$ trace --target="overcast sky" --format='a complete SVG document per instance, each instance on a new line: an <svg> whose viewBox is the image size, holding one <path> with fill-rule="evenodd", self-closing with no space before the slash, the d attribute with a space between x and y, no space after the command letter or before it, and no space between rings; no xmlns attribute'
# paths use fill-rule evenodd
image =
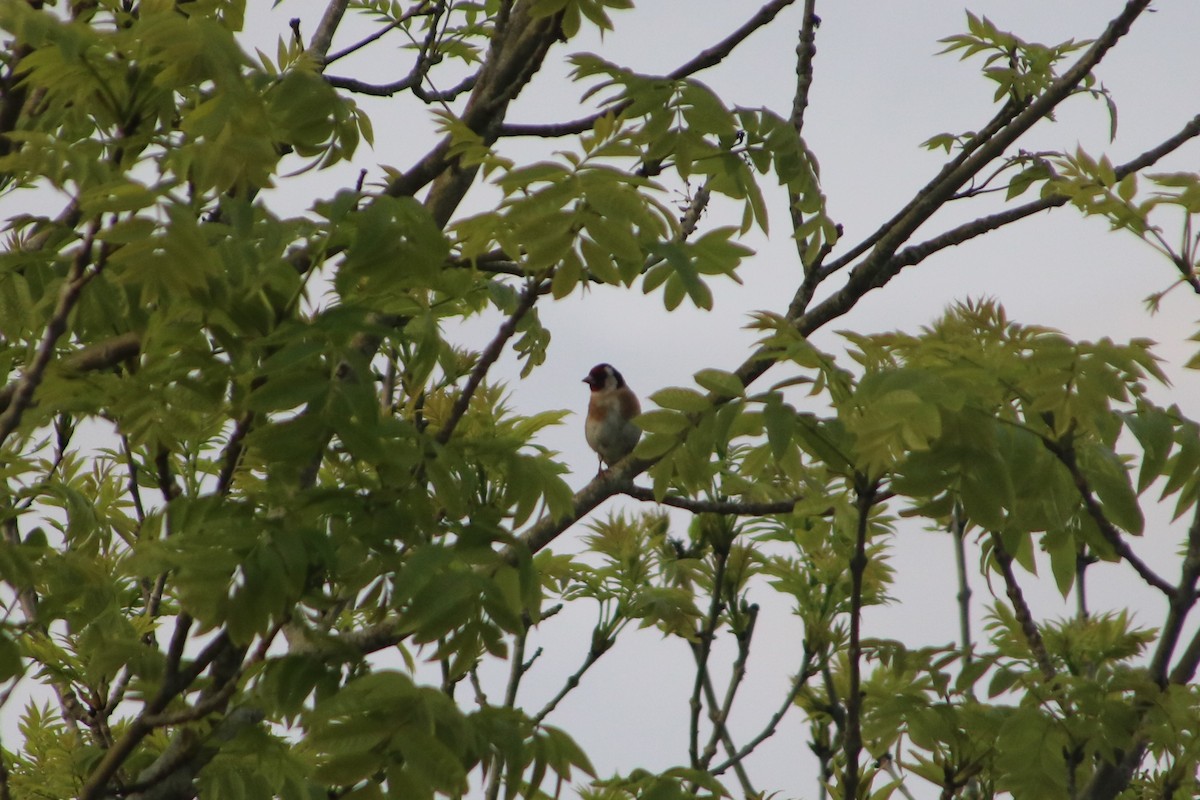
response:
<svg viewBox="0 0 1200 800"><path fill-rule="evenodd" d="M937 55L940 38L966 29L961 2L824 2L805 136L818 158L830 215L844 226L848 246L873 231L937 171L945 156L918 147L934 133L972 131L993 115L992 84L978 74L978 62ZM1181 289L1172 293L1157 316L1146 312L1143 299L1173 281L1172 266L1129 234L1107 234L1105 223L1063 208L937 255L894 280L814 339L821 348L837 350L836 329L913 331L933 320L954 300L997 297L1016 321L1055 327L1077 338L1154 338L1160 355L1177 365L1192 354L1200 301ZM538 308L554 337L547 365L519 383L515 358L502 360L517 409L530 414L550 407L583 411L588 393L581 380L593 363L611 361L642 396L668 385L689 385L694 371L706 367L732 369L743 361L754 338L743 326L754 309L783 311L799 279L783 206L775 195L771 237L751 240L758 253L739 272L745 285L713 281L716 305L709 313L686 307L668 316L657 296L607 289ZM1053 124L1040 124L1020 145L1026 149L1087 149L1120 163L1170 136L1198 111L1200 3L1167 1L1141 19L1098 71L1121 111L1117 138L1110 144L1105 105L1079 97L1069 102ZM603 775L640 766L659 768L685 763L689 657L682 645L645 631L617 644L551 720L576 736ZM588 50L641 72L664 73L730 33L759 3L704 0L643 0L636 11L612 13L616 29L603 38L585 35L553 50L545 68L508 116L514 122L557 121L582 115L582 86L566 80L568 53ZM898 571L894 606L870 611L868 634L923 644L955 642L952 551L948 537L901 526L893 562ZM352 184L360 167L378 179L381 165L408 167L430 142L431 130L406 101L363 100L377 131L375 148L362 148L353 165L287 182L267 199L279 212L302 213L316 200ZM793 91L795 43L802 3L796 3L716 70L699 75L731 105L766 106L787 115ZM757 731L776 707L798 659L800 632L783 604L760 591L755 598L765 608L747 684L734 719L734 736L741 742ZM1095 37L1123 5L1113 0L983 0L966 6L1030 41ZM815 797L805 732L797 713L749 764L759 789ZM549 622L538 642L548 647L529 679L529 706L536 709L583 657L592 619L586 609ZM299 17L305 37L313 33L325 4L316 0L286 0L271 12L267 0L253 0L244 42L274 56L276 38L290 36L288 18ZM583 441L581 415L541 438L573 468L572 486L581 486L594 475L595 459ZM329 71L384 83L399 78L409 67L384 43ZM1093 588L1092 606L1121 605L1143 594L1121 569L1098 567L1108 594ZM1170 564L1180 530L1166 528L1161 516L1152 517L1144 550L1151 563ZM1175 386L1157 394L1200 416L1196 379L1175 373ZM921 239L991 209L964 202L937 215ZM1030 595L1039 614L1064 613L1060 597L1048 586ZM462 329L465 344L484 344L492 319ZM1200 148L1193 145L1163 168L1195 169ZM540 143L513 142L503 145L517 159L547 149ZM1163 609L1152 602L1138 616L1145 625L1157 624ZM718 206L702 224L736 223ZM910 787L921 798L937 795L915 778ZM978 605L987 599L987 586L976 585ZM353 40L339 35L334 50Z"/></svg>

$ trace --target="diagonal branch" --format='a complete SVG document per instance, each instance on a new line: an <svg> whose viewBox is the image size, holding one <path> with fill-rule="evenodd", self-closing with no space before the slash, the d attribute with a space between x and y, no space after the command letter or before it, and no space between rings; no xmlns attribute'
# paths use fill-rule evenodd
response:
<svg viewBox="0 0 1200 800"><path fill-rule="evenodd" d="M811 677L816 673L817 669L813 664L813 655L806 643L801 666L782 702L762 730L733 755L709 769L709 773L715 776L723 773L749 756L760 744L773 736L787 711L794 706L797 698Z"/></svg>
<svg viewBox="0 0 1200 800"><path fill-rule="evenodd" d="M1197 633L1168 677L1167 666L1180 636L1188 615L1197 601L1197 583L1200 579L1200 505L1193 513L1176 594L1172 599L1167 619L1163 627L1158 647L1150 665L1151 674L1164 686L1169 682L1178 685L1186 685L1193 680L1200 658L1200 632Z"/></svg>
<svg viewBox="0 0 1200 800"><path fill-rule="evenodd" d="M751 18L723 40L702 51L698 55L671 71L666 77L672 80L680 80L693 74L721 63L734 49L758 29L767 25L787 6L792 4L795 0L772 0L760 8ZM499 136L532 136L550 138L572 135L591 130L598 120L609 114L619 114L629 106L629 102L621 102L612 107L573 121L547 124L504 124L499 127Z"/></svg>
<svg viewBox="0 0 1200 800"><path fill-rule="evenodd" d="M415 5L403 14L357 42L325 57L324 63L328 64L346 57L368 45L380 39L388 33L403 25L407 21L417 16L426 15L431 12L430 0L426 0L426 2Z"/></svg>
<svg viewBox="0 0 1200 800"><path fill-rule="evenodd" d="M993 557L1001 572L1006 586L1006 591L1023 634L1045 681L1050 682L1055 678L1056 672L1050 658L1029 606L1012 569L1012 556L1007 552L999 535L992 532Z"/></svg>
<svg viewBox="0 0 1200 800"><path fill-rule="evenodd" d="M512 561L517 558L517 548L524 548L533 554L547 546L562 533L606 499L622 491L633 479L651 466L655 462L636 458L631 455L599 474L574 495L571 512L557 519L547 514L516 537L518 543L505 549L504 557Z"/></svg>
<svg viewBox="0 0 1200 800"><path fill-rule="evenodd" d="M1051 195L990 215L981 217L952 229L921 243L901 250L892 258L893 266L900 268L915 265L934 253L959 244L1040 212L1065 205L1070 199L1063 195ZM1200 115L1196 115L1184 125L1181 130L1161 143L1114 169L1114 173L1118 181L1128 175L1142 170L1154 164L1200 134Z"/></svg>
<svg viewBox="0 0 1200 800"><path fill-rule="evenodd" d="M1170 600L1175 600L1178 595L1177 588L1159 576L1135 554L1122 535L1119 529L1108 519L1087 478L1080 469L1072 447L1044 438L1043 444L1069 472L1080 496L1086 510L1096 525L1104 539L1115 552L1130 565L1147 584L1163 593Z"/></svg>
<svg viewBox="0 0 1200 800"><path fill-rule="evenodd" d="M457 425L466 412L476 391L516 330L522 318L532 309L540 294L543 282L537 278L528 281L518 301L517 307L501 324L495 336L480 355L453 407L447 420L438 433L436 438L439 444L447 444Z"/></svg>

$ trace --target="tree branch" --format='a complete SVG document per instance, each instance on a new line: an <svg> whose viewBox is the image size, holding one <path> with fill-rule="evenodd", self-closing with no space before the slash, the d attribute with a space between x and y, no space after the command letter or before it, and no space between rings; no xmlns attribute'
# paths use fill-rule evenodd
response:
<svg viewBox="0 0 1200 800"><path fill-rule="evenodd" d="M703 627L698 633L698 642L692 645L693 656L696 662L696 675L690 701L689 754L692 769L701 769L699 746L699 722L702 705L701 693L708 675L708 661L720 614L724 610L723 593L724 576L729 553L727 548L719 548L713 547L714 563L712 593L708 612Z"/></svg>
<svg viewBox="0 0 1200 800"><path fill-rule="evenodd" d="M430 70L439 58L431 54L437 43L440 21L445 11L445 2L437 2L431 8L419 7L422 12L431 16L427 33L418 50L415 62L409 72L405 77L391 83L379 85L366 83L355 79L331 76L326 79L332 86L359 93L377 96L390 96L401 91L419 88L427 78ZM473 85L476 76L469 76L464 83ZM379 34L381 35L395 26L391 25L384 28ZM426 97L420 97L427 102Z"/></svg>
<svg viewBox="0 0 1200 800"><path fill-rule="evenodd" d="M96 272L89 272L87 268L92 262L92 249L100 223L98 218L91 222L80 246L72 261L71 268L60 289L54 310L45 327L42 338L33 360L17 382L8 406L0 417L0 446L19 425L24 412L32 401L34 393L41 382L59 339L66 332L69 316L79 298L81 290Z"/></svg>
<svg viewBox="0 0 1200 800"><path fill-rule="evenodd" d="M712 711L710 716L713 727L709 740L701 757L701 767L707 769L716 755L718 742L723 744L729 756L735 756L737 749L728 728L728 721L736 695L746 675L746 665L750 650L750 646L758 615L758 605L751 605L747 613L748 618L744 627L737 635L738 653L733 664L723 703L719 704L711 681L706 678L705 689L706 697ZM738 760L732 765L747 798L756 794L742 763Z"/></svg>
<svg viewBox="0 0 1200 800"><path fill-rule="evenodd" d="M176 696L185 691L204 669L218 660L225 649L231 646L227 635L221 634L206 646L192 664L185 670L173 670L169 659L162 685L154 697L148 700L141 714L130 721L123 736L108 749L87 780L80 793L79 800L96 800L106 795L109 782L133 752L136 747L154 728L147 722L164 711L167 706ZM181 639L179 626L171 644L172 653Z"/></svg>
<svg viewBox="0 0 1200 800"><path fill-rule="evenodd" d="M945 165L936 177L920 190L904 209L857 247L827 267L830 271L838 269L869 250L870 254L851 271L843 287L815 307L793 317L796 329L806 336L846 313L869 291L883 286L905 266L894 258L897 249L964 184L1073 92L1075 88L1129 29L1133 22L1150 5L1150 0L1130 0L1122 11L1079 59L1038 97L1020 109L1009 104L982 130L960 155ZM747 387L775 363L768 350L759 349L734 372ZM794 309L804 305L793 304Z"/></svg>
<svg viewBox="0 0 1200 800"><path fill-rule="evenodd" d="M850 310L869 290L882 286L910 262L914 264L939 249L953 245L1055 205L1065 204L1065 199L1042 206L1039 201L959 227L923 244L896 254L894 249L975 173L1063 100L1100 60L1147 6L1150 0L1131 0L1123 11L1075 64L1036 100L1014 115L1013 109L1003 111L977 138L980 144L947 165L872 241L877 245L871 255L853 270L845 286L814 308L793 316L795 328L805 337ZM600 476L575 495L573 512L560 521L544 517L518 538L535 553L613 493L615 470L609 470L607 476ZM1173 150L1200 132L1200 115L1175 136L1126 165L1129 169L1140 169ZM747 388L775 363L775 356L766 348L759 348L733 372ZM655 462L644 462L626 476L632 478L649 468Z"/></svg>
<svg viewBox="0 0 1200 800"><path fill-rule="evenodd" d="M380 39L389 32L401 26L405 22L417 16L430 14L430 0L426 0L426 2L412 7L398 18L355 43L340 50L324 59L326 65L335 61L339 60Z"/></svg>
<svg viewBox="0 0 1200 800"><path fill-rule="evenodd" d="M801 666L781 704L772 715L763 729L734 755L708 770L713 775L720 775L747 757L763 742L774 735L778 726L788 711L795 703L797 696L816 671L812 664L812 653L806 645Z"/></svg>
<svg viewBox="0 0 1200 800"><path fill-rule="evenodd" d="M851 583L851 602L847 659L849 672L849 683L845 705L846 720L844 750L846 762L843 783L844 795L849 798L857 798L861 778L859 761L862 748L861 721L861 616L863 601L863 586L865 571L868 564L867 547L869 514L874 504L878 483L859 476L857 493L857 522L854 553L849 564Z"/></svg>
<svg viewBox="0 0 1200 800"><path fill-rule="evenodd" d="M721 63L732 51L755 31L771 22L783 8L792 4L795 0L772 0L765 4L745 23L724 39L668 73L667 77L672 80L680 80L693 74ZM596 121L608 114L620 114L630 104L623 102L583 118L568 122L543 124L504 124L499 127L499 135L504 137L519 136L529 136L552 138L576 134L591 130Z"/></svg>
<svg viewBox="0 0 1200 800"><path fill-rule="evenodd" d="M766 516L791 513L796 503L803 499L798 497L785 500L754 503L750 502L742 503L730 501L704 500L668 495L660 500L656 499L652 489L631 485L620 488L620 493L644 502L655 502L697 513L712 513L726 515L755 516Z"/></svg>
<svg viewBox="0 0 1200 800"><path fill-rule="evenodd" d="M615 644L615 632L604 634L598 625L593 631L591 646L581 665L568 677L563 686L542 708L533 718L532 722L536 725L541 724L566 696L578 686L583 675Z"/></svg>
<svg viewBox="0 0 1200 800"><path fill-rule="evenodd" d="M1166 669L1187 617L1197 599L1197 583L1200 578L1200 506L1196 507L1188 534L1188 538L1176 594L1172 599L1168 617L1160 635L1160 642L1150 666L1151 672L1162 686L1166 686ZM1197 632L1169 676L1170 684L1185 685L1193 680L1200 658L1200 632Z"/></svg>
<svg viewBox="0 0 1200 800"><path fill-rule="evenodd" d="M347 8L349 0L330 0L316 31L310 42L307 52L322 69L327 62L326 57L334 35Z"/></svg>
<svg viewBox="0 0 1200 800"><path fill-rule="evenodd" d="M574 495L572 509L567 515L555 518L547 514L517 536L517 544L506 548L503 554L507 560L516 561L518 548L524 548L533 554L547 546L562 533L606 499L622 491L632 479L650 467L655 462L639 459L631 455L599 474Z"/></svg>
<svg viewBox="0 0 1200 800"><path fill-rule="evenodd" d="M1052 681L1057 675L1029 606L1012 569L1012 557L1007 552L999 535L992 532L993 558L1000 569L1005 583L1007 595L1013 607L1014 613L1031 652L1046 682Z"/></svg>
<svg viewBox="0 0 1200 800"><path fill-rule="evenodd" d="M521 294L517 306L500 326L495 336L480 355L459 395L456 399L448 418L435 438L439 444L447 444L457 425L468 409L475 392L486 376L488 371L502 353L505 346L516 330L522 318L532 309L540 294L543 282L539 279L530 279Z"/></svg>
<svg viewBox="0 0 1200 800"><path fill-rule="evenodd" d="M897 271L905 267L915 265L934 253L952 246L956 246L969 240L1040 212L1065 205L1069 199L1063 195L1051 195L998 213L982 217L954 228L919 244L901 250L892 258L892 266ZM1200 114L1187 122L1181 130L1161 143L1114 169L1117 180L1151 166L1200 134Z"/></svg>
<svg viewBox="0 0 1200 800"><path fill-rule="evenodd" d="M1104 539L1115 552L1130 565L1147 584L1163 593L1172 601L1177 597L1177 588L1159 576L1135 554L1117 528L1107 517L1100 503L1095 496L1087 479L1080 469L1073 449L1070 444L1064 444L1042 437L1043 444L1066 468L1071 476L1086 510L1096 525Z"/></svg>
<svg viewBox="0 0 1200 800"><path fill-rule="evenodd" d="M971 661L972 643L970 616L970 599L972 593L968 582L965 549L966 522L961 518L961 510L956 502L953 508L949 532L954 539L956 566L959 590L956 598L959 605L960 636L962 641L962 653L965 664Z"/></svg>

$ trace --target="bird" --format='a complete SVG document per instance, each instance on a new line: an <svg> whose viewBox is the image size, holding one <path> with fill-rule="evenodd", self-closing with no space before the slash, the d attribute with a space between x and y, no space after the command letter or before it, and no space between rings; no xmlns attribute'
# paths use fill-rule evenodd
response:
<svg viewBox="0 0 1200 800"><path fill-rule="evenodd" d="M588 445L598 454L601 464L598 474L604 472L604 465L611 466L632 452L641 437L642 431L632 420L640 413L640 403L619 372L611 364L601 363L592 368L583 380L591 390L585 429L585 435Z"/></svg>

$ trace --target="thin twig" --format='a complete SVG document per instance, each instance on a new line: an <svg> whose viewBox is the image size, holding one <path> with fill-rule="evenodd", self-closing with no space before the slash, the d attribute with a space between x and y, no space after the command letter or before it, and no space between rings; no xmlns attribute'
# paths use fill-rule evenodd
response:
<svg viewBox="0 0 1200 800"><path fill-rule="evenodd" d="M407 21L417 16L429 13L429 3L426 2L413 7L403 14L357 42L329 55L323 60L326 65L348 56L374 42L402 25Z"/></svg>
<svg viewBox="0 0 1200 800"><path fill-rule="evenodd" d="M796 698L815 672L812 662L813 658L811 651L806 647L803 656L801 666L782 702L761 731L734 754L708 771L714 775L720 775L750 755L760 744L773 736L785 715L795 703Z"/></svg>
<svg viewBox="0 0 1200 800"><path fill-rule="evenodd" d="M953 506L949 532L954 540L959 591L956 598L959 606L959 614L961 645L964 663L970 663L972 656L972 640L970 618L970 602L972 591L969 584L966 564L965 543L966 521L961 517L962 510L957 503Z"/></svg>
<svg viewBox="0 0 1200 800"><path fill-rule="evenodd" d="M738 750L726 723L726 718L722 718L717 709L723 705L717 698L710 674L706 674L704 680L704 689L706 701L712 710L709 715L712 726L710 740L701 756L701 764L706 766L716 754L718 742L723 745L728 755L733 756ZM743 763L737 760L732 767L746 797L753 797L757 794Z"/></svg>
<svg viewBox="0 0 1200 800"><path fill-rule="evenodd" d="M1052 682L1056 675L1056 671L1050 658L1029 606L1012 569L1012 557L1007 551L999 534L992 533L992 555L1002 574L1006 588L1006 593L1013 607L1013 611L1032 654L1046 682Z"/></svg>
<svg viewBox="0 0 1200 800"><path fill-rule="evenodd" d="M710 679L706 675L705 688L706 697L712 712L710 716L713 731L701 757L701 764L706 770L716 754L718 741L724 746L728 755L733 756L738 752L728 728L728 721L736 695L746 675L746 665L750 650L750 645L758 616L758 605L751 605L747 613L747 621L741 632L737 635L738 653L733 665L723 701L719 703ZM756 794L743 764L739 761L734 763L733 768L745 795L749 797Z"/></svg>
<svg viewBox="0 0 1200 800"><path fill-rule="evenodd" d="M696 664L696 675L690 700L689 755L693 769L701 769L699 745L699 723L702 706L702 690L708 674L708 662L720 615L725 606L723 596L725 571L729 554L728 548L713 548L714 564L710 604L703 628L698 633L698 641L691 646Z"/></svg>
<svg viewBox="0 0 1200 800"><path fill-rule="evenodd" d="M1174 599L1177 594L1177 588L1159 576L1135 554L1118 529L1107 517L1101 504L1092 491L1090 483L1079 467L1074 450L1070 443L1062 443L1042 436L1042 443L1069 471L1085 508L1109 546L1128 563L1147 584L1157 589L1170 599Z"/></svg>
<svg viewBox="0 0 1200 800"><path fill-rule="evenodd" d="M534 279L528 281L513 312L501 324L496 334L482 352L471 371L463 388L456 400L446 421L438 433L436 439L441 444L448 442L460 420L464 416L477 389L486 376L488 371L501 354L508 341L514 334L520 321L533 307L539 297L542 281Z"/></svg>
<svg viewBox="0 0 1200 800"><path fill-rule="evenodd" d="M582 663L566 680L558 692L532 718L533 724L537 725L543 722L546 718L570 692L577 688L584 674L607 652L611 649L615 642L616 630L605 634L598 626L593 632L591 645Z"/></svg>
<svg viewBox="0 0 1200 800"><path fill-rule="evenodd" d="M849 564L851 581L851 604L849 626L849 639L847 651L849 684L845 701L846 726L843 749L846 761L843 782L845 796L849 798L858 797L858 788L861 777L859 761L862 749L861 720L861 619L863 603L864 577L868 563L867 546L870 513L876 501L877 482L860 477L857 489L857 521L854 553Z"/></svg>
<svg viewBox="0 0 1200 800"><path fill-rule="evenodd" d="M503 707L510 709L515 708L520 682L526 671L524 655L528 636L529 627L524 625L514 636L514 645L510 660L509 678L506 687ZM497 753L492 753L489 771L489 781L486 793L487 800L497 800L501 791L504 771L501 756Z"/></svg>

